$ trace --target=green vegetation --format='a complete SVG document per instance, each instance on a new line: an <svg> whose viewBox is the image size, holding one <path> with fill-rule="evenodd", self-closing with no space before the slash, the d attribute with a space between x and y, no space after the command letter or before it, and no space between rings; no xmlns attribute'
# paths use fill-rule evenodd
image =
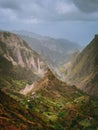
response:
<svg viewBox="0 0 98 130"><path fill-rule="evenodd" d="M11 35L9 32L3 32L3 36L6 40L7 38L8 37Z"/></svg>
<svg viewBox="0 0 98 130"><path fill-rule="evenodd" d="M28 109L30 110L32 114L35 113L40 116L41 120L46 123L46 128L49 128L49 130L54 130L59 129L64 130L62 129L73 130L79 130L77 129L89 130L89 128L93 130L97 129L98 127L98 104L96 100L92 99L88 96L84 95L84 96L81 95L80 97L75 99L74 102L68 100L68 102L65 102L62 107L56 107L58 106L58 102L57 101L53 102L52 99L47 98L49 97L45 97L42 95L38 95L40 94L36 95L34 99L33 99L29 97L25 98L21 103L23 105ZM29 98L31 99L28 99ZM62 100L61 101L62 103Z"/></svg>
<svg viewBox="0 0 98 130"><path fill-rule="evenodd" d="M21 103L25 108L29 109L32 114L35 113L38 115L45 124L47 129L52 130L81 130L79 129L87 130L91 129L92 130L96 130L98 127L98 105L97 101L79 91L74 87L66 86L68 85L58 80L49 72L48 71L47 77L49 74L48 82L46 76L39 84L39 88L34 95L30 94L21 101ZM44 88L41 87L45 86L44 87ZM53 81L52 79L53 77ZM56 89L55 87L56 85ZM71 98L70 96L71 94Z"/></svg>
<svg viewBox="0 0 98 130"><path fill-rule="evenodd" d="M45 127L42 121L38 115L34 113L30 113L30 111L25 109L24 107L20 105L17 101L13 100L14 99L10 97L4 93L5 92L0 91L0 98L1 96L0 101L0 130L10 129L11 130L31 130L29 129L34 130L41 130L43 128L45 130Z"/></svg>

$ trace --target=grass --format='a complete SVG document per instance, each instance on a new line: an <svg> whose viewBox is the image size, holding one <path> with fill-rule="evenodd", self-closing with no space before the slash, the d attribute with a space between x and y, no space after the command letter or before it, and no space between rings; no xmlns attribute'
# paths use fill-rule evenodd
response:
<svg viewBox="0 0 98 130"><path fill-rule="evenodd" d="M88 120L87 119L80 121L79 124L84 127L86 127L91 126L91 122Z"/></svg>

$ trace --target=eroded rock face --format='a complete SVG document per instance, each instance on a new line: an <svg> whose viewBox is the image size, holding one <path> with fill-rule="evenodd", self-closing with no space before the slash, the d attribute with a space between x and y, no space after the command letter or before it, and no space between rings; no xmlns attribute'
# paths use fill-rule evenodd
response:
<svg viewBox="0 0 98 130"><path fill-rule="evenodd" d="M16 35L8 32L0 32L0 54L1 54L7 59L12 62L13 65L15 66L19 66L23 68L31 69L35 74L39 76L43 76L45 72L47 67L46 65L40 56L34 51L29 47L27 43Z"/></svg>

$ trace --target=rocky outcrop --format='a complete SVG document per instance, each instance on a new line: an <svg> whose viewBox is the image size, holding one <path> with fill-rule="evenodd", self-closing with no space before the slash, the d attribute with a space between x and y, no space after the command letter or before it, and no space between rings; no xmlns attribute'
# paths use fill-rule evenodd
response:
<svg viewBox="0 0 98 130"><path fill-rule="evenodd" d="M29 47L27 43L16 35L8 32L0 32L0 54L2 55L8 60L15 66L20 66L20 67L29 69L35 73L35 74L39 76L43 76L47 67L46 66L46 65L40 56L34 51Z"/></svg>

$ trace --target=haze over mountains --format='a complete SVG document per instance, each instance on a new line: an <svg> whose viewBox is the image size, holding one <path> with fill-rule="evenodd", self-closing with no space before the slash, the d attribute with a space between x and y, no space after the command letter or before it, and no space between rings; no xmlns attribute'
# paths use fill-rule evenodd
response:
<svg viewBox="0 0 98 130"><path fill-rule="evenodd" d="M98 70L98 40L98 36L96 35L92 42L80 53L79 52L71 53L70 57L66 54L65 60L66 64L71 63L67 68L63 68L63 72L65 75L65 81L61 81L62 77L58 78L49 64L48 66L48 59L46 56L47 64L39 54L31 49L29 45L30 43L23 40L17 35L9 32L0 32L0 98L0 129L3 130L7 129L14 130L12 129L19 130L62 130L98 130L98 101L97 103L98 96L97 92L98 83L97 85L98 78L97 74ZM43 43L45 41L46 48L50 49L51 52L56 50L56 54L61 51L63 55L63 53L66 48L71 51L74 50L74 45L68 48L68 44L65 44L65 40L57 39L46 38L42 39ZM60 48L61 40L64 47ZM57 42L57 48L53 47ZM51 57L54 62L53 56L53 52ZM67 55L68 57L68 62L66 59ZM50 42L53 45L49 46ZM49 41L46 45L46 41ZM35 43L36 40L32 42ZM67 84L67 80L69 84Z"/></svg>
<svg viewBox="0 0 98 130"><path fill-rule="evenodd" d="M71 55L72 54L76 51L82 49L82 47L78 44L65 39L57 39L50 37L42 36L38 34L33 33L25 31L15 31L15 33L20 35L20 37L30 44L31 47L45 59L48 63L48 65L51 65L53 67L57 67L59 66L65 62L67 62L69 59Z"/></svg>

